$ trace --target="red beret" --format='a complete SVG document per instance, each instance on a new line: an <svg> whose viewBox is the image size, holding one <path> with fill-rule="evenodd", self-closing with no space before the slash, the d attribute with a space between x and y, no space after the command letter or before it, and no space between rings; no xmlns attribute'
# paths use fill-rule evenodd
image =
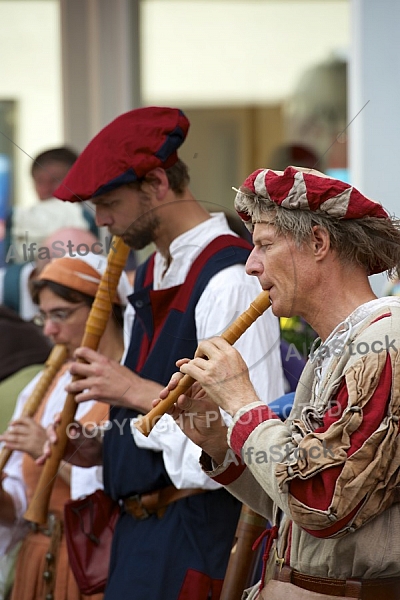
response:
<svg viewBox="0 0 400 600"><path fill-rule="evenodd" d="M181 110L163 107L146 107L130 111L119 116L99 132L84 149L54 194L59 199L72 202L83 201L110 191L118 187L141 179L151 170L157 167L169 168L178 160L177 150L185 139L189 128L189 121Z"/></svg>
<svg viewBox="0 0 400 600"><path fill-rule="evenodd" d="M289 166L284 172L267 169L260 169L253 172L243 183L242 188L247 188L256 195L269 200L287 209L300 209L319 212L342 219L355 219L368 216L388 219L389 216L380 204L368 198L349 184L327 176L317 171L305 168ZM240 217L245 221L249 221L250 217L247 213L238 210Z"/></svg>

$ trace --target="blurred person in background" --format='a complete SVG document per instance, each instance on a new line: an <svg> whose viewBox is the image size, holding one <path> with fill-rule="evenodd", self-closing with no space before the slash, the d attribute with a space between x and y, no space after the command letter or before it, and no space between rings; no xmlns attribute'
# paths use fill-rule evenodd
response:
<svg viewBox="0 0 400 600"><path fill-rule="evenodd" d="M53 195L54 191L77 159L78 155L75 151L66 146L50 148L42 152L33 159L31 169L31 175L33 183L39 202L30 207L18 206L13 207L6 218L5 249L5 260L6 264L27 262L26 248L35 243L38 248L44 239L61 227L72 227L90 230L97 237L99 233L95 221L93 208L88 202L82 205L61 207Z"/></svg>
<svg viewBox="0 0 400 600"><path fill-rule="evenodd" d="M30 283L40 271L43 266L53 258L60 258L67 255L72 256L78 255L77 248L82 255L88 251L105 255L107 247L102 245L97 237L87 229L72 227L62 227L51 234L38 246L34 247L28 262L17 264L9 264L0 269L0 302L20 315L22 319L29 321L36 315L38 308L33 301L30 292Z"/></svg>

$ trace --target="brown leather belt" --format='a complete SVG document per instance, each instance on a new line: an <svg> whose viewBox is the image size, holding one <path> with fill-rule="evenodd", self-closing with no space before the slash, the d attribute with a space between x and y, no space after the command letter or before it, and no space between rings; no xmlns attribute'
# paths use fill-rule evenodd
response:
<svg viewBox="0 0 400 600"><path fill-rule="evenodd" d="M186 497L206 492L207 490L200 488L177 489L176 487L171 485L156 491L140 495L132 496L123 500L124 510L138 520L144 520L154 514L161 518L164 514L168 505Z"/></svg>
<svg viewBox="0 0 400 600"><path fill-rule="evenodd" d="M274 579L290 583L306 590L322 594L327 594L333 596L342 596L350 598L355 598L363 600L400 600L400 577L361 580L353 579L346 580L316 577L300 573L285 565L279 573L275 573Z"/></svg>

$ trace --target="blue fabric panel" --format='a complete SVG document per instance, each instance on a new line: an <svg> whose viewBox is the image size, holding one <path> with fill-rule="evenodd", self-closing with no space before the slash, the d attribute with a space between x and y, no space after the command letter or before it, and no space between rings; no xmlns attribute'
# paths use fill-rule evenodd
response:
<svg viewBox="0 0 400 600"><path fill-rule="evenodd" d="M118 521L114 536L110 569L110 578L106 589L105 600L117 600L131 598L135 600L177 600L188 568L208 574L212 579L223 579L241 507L240 503L223 489L186 498L169 506L162 520L154 516L139 522L124 512ZM206 531L204 523L208 524Z"/></svg>

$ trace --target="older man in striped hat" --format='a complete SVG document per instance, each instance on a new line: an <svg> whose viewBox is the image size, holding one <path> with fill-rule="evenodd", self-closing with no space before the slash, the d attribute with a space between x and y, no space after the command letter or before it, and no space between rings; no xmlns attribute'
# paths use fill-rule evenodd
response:
<svg viewBox="0 0 400 600"><path fill-rule="evenodd" d="M261 584L249 592L248 598L289 599L359 598L368 600L400 598L400 496L400 435L400 299L396 297L376 298L367 276L379 272L398 273L400 262L400 222L389 216L382 206L349 185L312 170L288 167L283 173L261 168L250 175L237 193L235 207L252 232L254 248L247 262L247 272L258 278L264 290L269 292L275 316L301 315L319 334L299 383L292 412L286 422L280 421L253 389L240 354L219 338L201 342L197 358L179 363L181 370L198 380L188 395L179 398L174 415L190 410L191 419L182 420L184 432L203 448L202 466L214 480L222 482L235 495L272 521ZM214 423L212 428L202 429L204 413L216 405L234 415L230 428ZM244 458L245 464L225 463L228 450Z"/></svg>

